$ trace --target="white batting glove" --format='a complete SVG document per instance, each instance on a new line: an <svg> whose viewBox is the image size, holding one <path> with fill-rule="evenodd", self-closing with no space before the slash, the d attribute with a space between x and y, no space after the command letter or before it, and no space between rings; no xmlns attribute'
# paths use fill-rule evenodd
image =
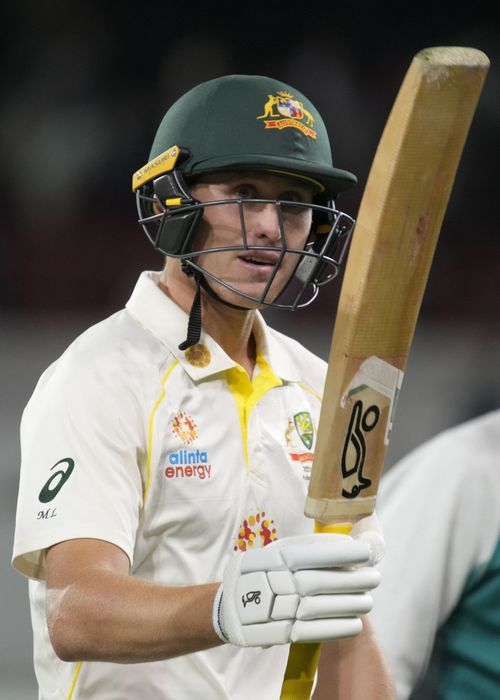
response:
<svg viewBox="0 0 500 700"><path fill-rule="evenodd" d="M240 646L268 646L293 642L318 642L354 636L362 630L361 616L372 609L372 598L369 592L379 584L380 573L372 567L376 559L371 541L346 535L323 533L317 534L291 537L276 541L265 547L232 556L224 571L223 580L215 598L213 613L214 629L222 641Z"/></svg>
<svg viewBox="0 0 500 700"><path fill-rule="evenodd" d="M383 536L382 529L376 511L369 516L362 518L356 523L350 532L350 536L363 541L367 543L370 549L370 558L368 564L374 566L382 560L385 552L385 541Z"/></svg>

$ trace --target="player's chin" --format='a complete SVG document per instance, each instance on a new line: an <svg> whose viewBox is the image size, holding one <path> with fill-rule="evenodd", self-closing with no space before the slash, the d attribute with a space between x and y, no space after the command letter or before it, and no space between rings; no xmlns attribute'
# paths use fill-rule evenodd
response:
<svg viewBox="0 0 500 700"><path fill-rule="evenodd" d="M231 285L231 289L217 284L212 284L212 286L221 300L227 303L246 310L254 310L262 308L266 305L262 301L263 288L259 290L252 286L248 286L239 284Z"/></svg>
<svg viewBox="0 0 500 700"><path fill-rule="evenodd" d="M240 280L236 281L226 281L230 288L220 284L211 281L212 288L220 299L225 302L243 309L252 310L264 309L268 305L275 302L283 288L284 284L274 280L266 293L266 283L245 283Z"/></svg>

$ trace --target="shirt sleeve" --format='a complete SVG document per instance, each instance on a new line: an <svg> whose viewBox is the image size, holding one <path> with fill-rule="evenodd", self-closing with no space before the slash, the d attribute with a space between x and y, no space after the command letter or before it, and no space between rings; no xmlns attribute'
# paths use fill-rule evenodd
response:
<svg viewBox="0 0 500 700"><path fill-rule="evenodd" d="M47 548L61 541L78 538L93 538L110 542L121 548L132 562L135 537L142 501L142 470L146 453L139 383L134 377L134 372L119 364L115 356L76 362L74 352L68 352L43 375L24 412L21 427L21 468L12 564L18 571L28 577L43 580L46 574L45 553Z"/></svg>
<svg viewBox="0 0 500 700"><path fill-rule="evenodd" d="M500 412L495 418L493 431L492 419L476 421L445 433L420 448L389 470L382 480L377 505L377 509L387 546L386 553L379 567L382 575L381 584L374 592L374 607L370 615L376 632L396 682L398 700L408 697L427 667L438 628L446 620L457 604L469 575L482 564L490 559L498 537L500 518L498 451L500 447Z"/></svg>

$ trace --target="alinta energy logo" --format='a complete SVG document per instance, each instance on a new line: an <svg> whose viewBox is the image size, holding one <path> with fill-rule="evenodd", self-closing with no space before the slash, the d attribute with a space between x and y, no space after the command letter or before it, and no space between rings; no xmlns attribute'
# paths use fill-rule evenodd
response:
<svg viewBox="0 0 500 700"><path fill-rule="evenodd" d="M306 109L301 101L295 99L292 93L284 91L279 91L274 95L268 95L267 100L264 105L264 114L257 116L257 119L264 119L265 129L272 129L295 128L299 130L306 136L317 140L317 133L313 128L315 119L309 110Z"/></svg>
<svg viewBox="0 0 500 700"><path fill-rule="evenodd" d="M211 478L212 465L209 463L208 452L201 449L190 449L182 448L174 452L169 453L167 457L168 464L165 468L164 472L166 479L196 479L203 480ZM198 429L196 423L193 418L184 412L180 412L173 417L172 424L172 428L175 435L182 440L185 445L190 445L198 438Z"/></svg>
<svg viewBox="0 0 500 700"><path fill-rule="evenodd" d="M274 521L268 517L264 511L262 513L258 512L245 519L240 527L234 551L239 551L243 552L249 549L263 547L277 539L277 533L274 525Z"/></svg>

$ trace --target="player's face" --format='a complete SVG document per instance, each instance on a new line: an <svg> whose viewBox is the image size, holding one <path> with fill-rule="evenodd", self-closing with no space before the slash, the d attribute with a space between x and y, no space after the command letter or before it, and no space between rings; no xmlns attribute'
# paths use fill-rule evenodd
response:
<svg viewBox="0 0 500 700"><path fill-rule="evenodd" d="M286 285L300 259L299 254L287 253L283 256L283 232L287 248L303 249L309 235L312 219L311 209L299 205L312 203L313 189L296 178L264 173L248 173L216 174L202 178L190 190L195 199L204 202L228 199L233 200L245 200L241 208L236 204L223 204L205 208L194 245L195 251L219 247L243 245L242 222L243 217L247 246L264 246L266 250L230 250L202 255L197 258L197 262L202 268L239 291L260 299L272 275L276 273L265 298L267 302L274 301ZM221 298L232 303L250 308L257 305L208 278L209 283ZM281 228L277 205L272 203L245 202L250 199L261 199L290 201L298 204L281 207Z"/></svg>

